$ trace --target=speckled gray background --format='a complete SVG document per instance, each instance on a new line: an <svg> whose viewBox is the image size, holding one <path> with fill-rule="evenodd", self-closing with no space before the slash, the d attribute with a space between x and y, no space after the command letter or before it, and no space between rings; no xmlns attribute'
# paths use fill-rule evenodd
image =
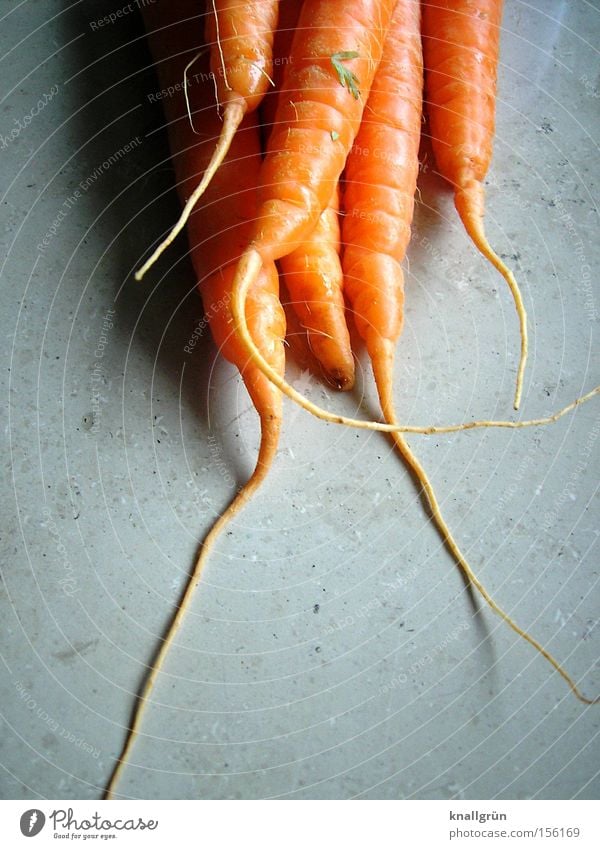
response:
<svg viewBox="0 0 600 849"><path fill-rule="evenodd" d="M1 275L5 471L3 482L0 786L3 798L98 798L120 750L135 694L190 568L198 541L252 468L257 444L257 422L234 370L218 358L206 334L190 355L183 350L202 313L182 238L140 286L132 283L132 270L178 214L159 107L147 98L156 88L136 11L125 13L112 26L93 26L116 3L2 2L2 107L0 118L3 265ZM460 576L420 506L414 486L383 436L326 426L286 403L286 424L277 463L266 486L218 545L192 610L166 665L119 792L134 798L587 798L597 796L599 710L578 703L549 665L484 607L474 616ZM526 418L554 411L600 381L597 344L599 244L597 211L600 7L584 0L506 0L495 153L488 183L488 235L517 272L530 316L531 353L521 414ZM551 428L410 438L438 490L443 511L478 573L496 598L563 661L587 694L598 695L598 446L600 402L594 401ZM409 259L406 325L398 350L396 403L404 421L427 423L510 416L518 343L514 308L502 280L470 246L429 158L425 164ZM378 415L365 360L355 395L330 397L317 381L292 369L289 374L313 398L346 413Z"/></svg>

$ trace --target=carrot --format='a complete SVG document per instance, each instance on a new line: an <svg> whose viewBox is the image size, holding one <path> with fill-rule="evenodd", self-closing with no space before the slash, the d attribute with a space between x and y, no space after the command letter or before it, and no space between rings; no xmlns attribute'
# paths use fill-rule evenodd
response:
<svg viewBox="0 0 600 849"><path fill-rule="evenodd" d="M234 284L232 307L237 330L255 364L287 394L305 404L304 399L271 369L253 343L245 323L244 304L247 292L263 263L286 256L299 246L310 234L330 200L359 127L363 109L378 64L394 4L389 0L361 0L352 4L341 4L332 0L305 0L292 43L289 65L285 66L275 119L260 177L260 205L252 237L239 265Z"/></svg>
<svg viewBox="0 0 600 849"><path fill-rule="evenodd" d="M253 236L240 261L234 283L232 307L236 328L253 362L283 392L311 413L327 421L367 429L401 433L401 427L396 424L368 422L332 414L309 401L271 368L254 344L245 322L243 302L263 262L289 254L314 227L342 170L345 159L355 137L362 114L361 98L357 83L366 95L381 56L382 41L391 15L391 4L362 2L352 6L352 12L329 0L307 0L303 6L288 65L285 69L275 120L261 174L261 203ZM357 50L340 49L353 40ZM376 29L370 29L367 22L376 20Z"/></svg>
<svg viewBox="0 0 600 849"><path fill-rule="evenodd" d="M308 344L316 359L321 365L327 380L339 389L350 390L354 383L354 362L345 315L345 306L343 294L343 274L339 254L340 247L339 204L339 190L337 187L329 204L321 214L316 226L302 245L278 261L296 313L307 333Z"/></svg>
<svg viewBox="0 0 600 849"><path fill-rule="evenodd" d="M232 329L232 319L229 307L236 262L246 242L257 202L256 191L260 161L259 130L244 120L225 157L223 165L203 198L202 207L196 210L187 224L193 262L213 336L224 356L238 367L260 418L261 436L258 458L254 472L210 530L203 543L175 614L152 662L137 702L122 752L107 786L105 798L113 798L115 789L138 734L154 683L198 585L208 556L220 533L252 496L265 478L276 454L282 417L281 394L248 359L244 348ZM194 108L205 132L202 142L193 134L182 101L172 100L166 108L170 117L169 138L180 196L183 200L212 156L214 137L219 134L220 122L207 86L194 91ZM257 339L262 352L278 373L283 374L285 321L278 297L278 277L275 265L267 262L254 282L247 304L246 314L253 338ZM144 17L150 44L162 84L167 86L179 78L187 44L194 49L193 32L184 20L196 3L186 0L168 10L145 7Z"/></svg>
<svg viewBox="0 0 600 849"><path fill-rule="evenodd" d="M188 198L180 217L168 235L136 273L135 278L139 281L181 231L200 197L204 193L224 159L243 117L257 109L269 85L271 85L273 36L277 23L279 0L251 0L245 3L238 0L210 0L205 29L206 40L211 47L210 72L214 80L218 102L224 106L222 130L212 156L207 164L202 178ZM180 78L172 81L181 84L188 67L182 65Z"/></svg>
<svg viewBox="0 0 600 849"><path fill-rule="evenodd" d="M205 305L209 300L213 333L229 358L238 365L261 416L262 433L258 463L251 478L207 536L177 612L153 663L138 702L127 740L108 787L106 796L110 799L138 732L140 722L155 680L176 632L181 623L211 547L224 526L249 498L265 476L275 453L281 417L281 398L264 378L263 364L281 381L283 358L281 344L283 326L272 259L261 257L260 268L254 270L251 279L243 280L244 295L243 310L234 316L229 312L230 298L235 305L235 286L239 285L239 267L234 268L236 253L248 244L249 233L257 233L248 218L257 176L259 158L257 137L248 127L236 136L225 165L220 171L203 203L209 214L196 213L189 222L194 262L200 278L208 271L204 284ZM204 141L194 147L188 126L179 114L171 128L171 144L181 191L184 197L197 171L203 169L211 154L211 119L206 115L205 128L210 130ZM450 548L455 543L440 514L434 493L424 472L402 439L398 436L398 446L405 449L403 455L422 485L436 523ZM461 564L469 579L479 590L493 608L552 662L582 700L586 701L568 676L543 648L514 624L495 604L465 564ZM230 210L222 222L227 225L233 218L231 210L245 210L239 229L232 225L231 232L240 241L215 239L214 223L229 202ZM552 421L599 392L599 388L548 419L531 422L471 422L470 427L495 425L518 427ZM382 392L383 412L393 423L385 428L395 431L435 432L443 428L408 428L396 424L391 403ZM232 332L241 322L259 361L245 359L249 342ZM160 38L161 47L155 47L157 58L169 57L168 42ZM351 90L358 80L344 74L343 79ZM166 69L170 63L164 63L161 68L164 79L169 79ZM183 55L185 41L183 35L177 41ZM256 348L253 337L260 338L261 351ZM464 429L464 425L446 427L442 430ZM459 561L462 556L456 546L455 555ZM167 107L176 117L178 111L173 107Z"/></svg>
<svg viewBox="0 0 600 849"><path fill-rule="evenodd" d="M359 332L365 341L372 364L384 419L388 424L397 425L393 396L393 365L395 344L402 327L404 296L401 263L409 243L418 169L423 73L420 33L420 0L398 0L387 37L381 62L375 77L358 136L347 161L345 198L347 209L343 231L346 248L343 260L346 290L353 308ZM493 599L475 575L443 517L432 484L401 432L393 432L392 440L420 487L422 496L442 538L470 585L474 586L493 610L517 633L541 653L568 683L579 700L590 703L558 661L537 641L519 626Z"/></svg>
<svg viewBox="0 0 600 849"><path fill-rule="evenodd" d="M307 0L303 5L292 45L289 64L285 66L276 115L260 177L260 207L249 249L263 260L278 259L289 253L308 236L333 195L350 147L359 127L364 104L379 60L393 5L392 0L362 0L349 6L332 0Z"/></svg>
<svg viewBox="0 0 600 849"><path fill-rule="evenodd" d="M512 273L489 245L484 230L484 180L491 161L495 121L496 84L502 0L435 0L423 3L423 21L422 30L425 67L425 95L435 159L441 175L453 185L455 206L469 236L479 250L504 277L513 295L520 323L521 349L513 408L519 408L528 349L527 317L518 285Z"/></svg>
<svg viewBox="0 0 600 849"><path fill-rule="evenodd" d="M283 276L280 280L280 298L286 318L286 344L292 359L298 368L303 372L307 371L318 377L323 376L322 368L310 348L308 342L307 332L301 324L292 304L284 282ZM286 355L286 362L290 359Z"/></svg>
<svg viewBox="0 0 600 849"><path fill-rule="evenodd" d="M402 263L409 243L418 170L418 155L421 126L423 77L419 19L419 0L399 0L396 5L382 56L365 109L360 129L346 163L344 196L343 243L344 290L352 307L358 330L365 342L371 360L386 361L385 382L391 385L392 379L394 346L402 327L404 292Z"/></svg>
<svg viewBox="0 0 600 849"><path fill-rule="evenodd" d="M317 224L302 245L280 260L279 264L290 296L290 305L306 332L306 338L313 356L299 350L301 337L295 335L293 345L305 363L314 358L320 365L325 378L336 388L350 390L354 383L354 363L345 316L345 308L342 291L343 275L339 258L340 238L338 217L339 205L339 190L337 186L330 202L321 215ZM274 65L273 71L274 89L266 93L260 110L264 134L268 140L275 124L283 72L289 61L294 32L297 26L302 4L296 0L284 0L280 5L279 21L273 47Z"/></svg>

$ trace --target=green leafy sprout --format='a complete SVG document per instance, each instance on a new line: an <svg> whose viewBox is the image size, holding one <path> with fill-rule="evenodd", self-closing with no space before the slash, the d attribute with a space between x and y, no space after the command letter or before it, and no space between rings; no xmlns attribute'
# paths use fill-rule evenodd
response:
<svg viewBox="0 0 600 849"><path fill-rule="evenodd" d="M343 87L347 87L355 99L359 100L360 92L358 87L359 81L355 74L342 64L343 61L358 58L359 54L355 51L341 51L331 55L331 62L338 76L339 82Z"/></svg>

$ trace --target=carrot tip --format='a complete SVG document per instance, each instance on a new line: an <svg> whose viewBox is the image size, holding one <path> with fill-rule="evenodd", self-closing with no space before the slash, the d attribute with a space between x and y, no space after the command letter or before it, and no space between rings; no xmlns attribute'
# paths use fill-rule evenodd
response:
<svg viewBox="0 0 600 849"><path fill-rule="evenodd" d="M338 371L334 372L329 372L325 375L328 382L335 388L340 391L348 391L352 389L354 385L354 377L345 373Z"/></svg>

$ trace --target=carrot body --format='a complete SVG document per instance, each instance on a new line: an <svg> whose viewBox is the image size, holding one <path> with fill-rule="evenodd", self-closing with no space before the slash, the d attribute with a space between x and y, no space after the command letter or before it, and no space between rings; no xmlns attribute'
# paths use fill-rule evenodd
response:
<svg viewBox="0 0 600 849"><path fill-rule="evenodd" d="M331 384L340 389L350 390L354 383L354 363L345 316L345 306L342 289L343 277L340 260L339 193L337 187L328 205L323 211L315 227L300 246L280 260L280 266L290 298L289 303L298 320L293 322L296 329L291 345L303 363L318 361L320 370ZM298 0L284 0L280 4L279 21L273 48L274 61L273 74L275 89L267 93L261 106L261 113L267 140L275 123L281 83L285 67L289 64L292 43L302 5ZM285 311L289 325L289 310Z"/></svg>
<svg viewBox="0 0 600 849"><path fill-rule="evenodd" d="M401 331L403 319L404 290L402 264L409 243L418 170L418 153L421 127L423 71L420 31L419 0L399 0L396 5L382 56L364 112L361 127L347 161L345 176L343 234L344 249L343 260L345 292L351 304L358 330L373 360L392 350ZM392 381L392 364L390 359L387 380Z"/></svg>
<svg viewBox="0 0 600 849"><path fill-rule="evenodd" d="M281 84L285 67L290 63L291 46L302 6L302 0L280 0L277 27L273 41L272 78L275 85L268 88L260 105L261 124L265 135L265 143L269 136L274 123Z"/></svg>
<svg viewBox="0 0 600 849"><path fill-rule="evenodd" d="M220 104L226 108L236 107L244 114L255 111L271 84L273 65L272 56L274 35L277 24L279 2L275 0L250 0L246 3L239 0L213 0L207 4L205 34L207 43L211 45L210 69L216 81L217 96Z"/></svg>
<svg viewBox="0 0 600 849"><path fill-rule="evenodd" d="M293 307L307 335L308 345L321 365L327 379L339 389L351 389L354 382L354 362L345 315L345 306L343 292L343 274L340 259L339 191L337 188L330 202L322 213L308 238L296 249L279 260Z"/></svg>
<svg viewBox="0 0 600 849"><path fill-rule="evenodd" d="M212 75L218 99L224 106L223 118L211 155L206 162L204 172L198 175L196 184L187 199L180 217L170 232L136 273L135 278L139 281L181 231L200 198L204 193L225 158L237 130L245 116L257 108L271 82L273 40L279 5L278 0L253 0L247 3L236 0L210 0L205 25L206 38L211 47L210 76L207 68L203 78L208 81ZM186 24L191 29L185 40L195 52L188 55L188 64L193 65L199 57L201 38L197 38L198 28L194 26L194 18L198 11L198 4L186 6L188 17ZM181 86L186 74L186 63L182 63L173 82Z"/></svg>
<svg viewBox="0 0 600 849"><path fill-rule="evenodd" d="M254 345L245 323L244 302L248 290L263 264L291 253L308 237L331 198L360 125L363 109L382 51L394 4L391 0L361 0L352 4L341 4L332 0L307 0L303 5L291 49L290 62L285 68L274 122L260 176L260 205L252 236L239 264L234 285L232 308L237 330L257 366L287 394L299 401L299 395L272 370Z"/></svg>
<svg viewBox="0 0 600 849"><path fill-rule="evenodd" d="M291 252L313 229L332 196L359 127L363 109L381 53L393 6L392 0L363 0L350 4L342 4L337 0L305 0L291 47L290 63L285 66L275 119L260 177L260 204L251 244L264 260L277 259ZM331 58L345 52L357 53L357 57L340 60L343 67L356 76L362 97L355 97L341 81Z"/></svg>
<svg viewBox="0 0 600 849"><path fill-rule="evenodd" d="M500 28L503 4L502 0L429 0L423 3L423 22L422 29L425 66L425 95L435 159L441 175L454 186L455 206L469 236L480 251L505 278L515 301L521 328L521 352L514 406L519 406L528 345L526 315L519 289L512 273L491 248L484 233L484 180L491 161L495 123L495 107Z"/></svg>
<svg viewBox="0 0 600 849"><path fill-rule="evenodd" d="M403 325L404 281L401 264L409 245L418 172L418 158L422 113L423 64L420 30L420 0L398 0L394 10L381 61L374 79L360 129L348 158L345 175L343 238L344 246L343 263L345 292L352 308L357 328L366 345L371 362L385 423L397 425L393 402L393 370L395 346ZM412 468L414 459L402 434L395 432L390 434L400 453Z"/></svg>
<svg viewBox="0 0 600 849"><path fill-rule="evenodd" d="M423 46L426 70L426 98L435 159L442 175L454 185L462 208L467 203L464 193L470 191L483 195L481 183L486 175L491 161L495 126L495 106L500 27L503 2L499 0L434 0L423 4Z"/></svg>
<svg viewBox="0 0 600 849"><path fill-rule="evenodd" d="M231 286L235 264L247 243L257 205L257 187L261 156L258 129L249 120L244 122L232 143L229 154L188 222L188 232L192 258L209 323L216 343L226 358L237 366L262 420L281 417L281 400L279 391L249 362L242 345L232 331L231 303ZM194 123L201 127L202 134L198 135L192 130L183 96L165 98L164 105L168 120L169 140L178 193L184 205L212 155L212 146L220 131L220 121L214 99L214 91L207 75L206 59L201 56L194 72L203 80L189 89L189 101ZM165 88L180 80L191 53L184 53L186 47L195 48L195 29L189 18L198 5L194 0L177 3L177 11L168 13L154 6L145 7L144 15L150 44L161 82ZM265 356L279 372L283 374L284 356L282 340L285 334L285 319L278 297L278 276L274 264L266 264L249 293L247 315L253 338L257 339ZM163 29L167 18L171 22L184 19L188 22Z"/></svg>

